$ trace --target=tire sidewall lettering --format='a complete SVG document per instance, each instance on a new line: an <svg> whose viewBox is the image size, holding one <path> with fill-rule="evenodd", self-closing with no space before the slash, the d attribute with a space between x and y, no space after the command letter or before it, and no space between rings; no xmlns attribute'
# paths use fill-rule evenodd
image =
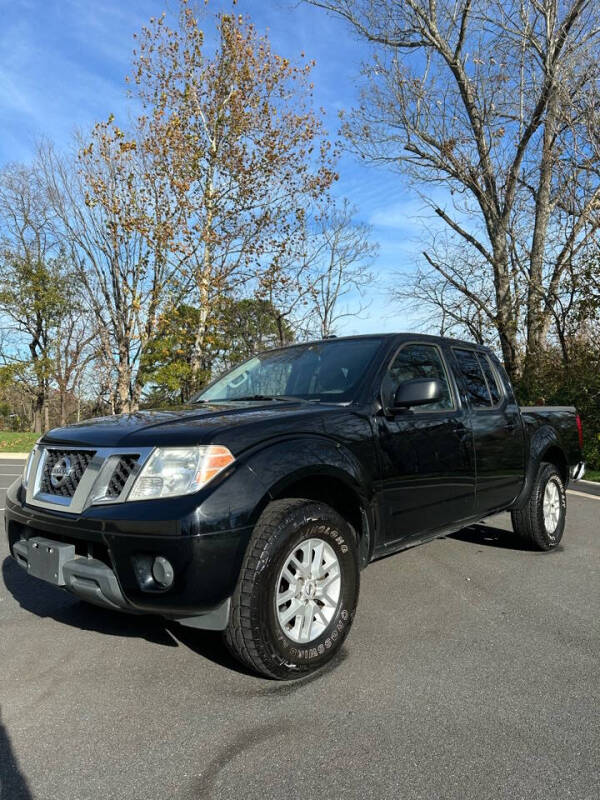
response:
<svg viewBox="0 0 600 800"><path fill-rule="evenodd" d="M303 646L285 636L275 617L272 598L273 584L286 557L292 547L307 538L314 536L329 540L337 553L345 580L352 582L353 563L352 550L345 535L329 519L311 519L295 526L296 530L284 546L273 546L268 553L264 553L261 566L264 580L261 604L267 604L269 610L267 615L261 614L262 620L261 627L265 634L271 629L271 637L274 632L272 656L285 662L296 662L304 664L308 662L322 659L327 661L332 651L339 648L351 624L353 617L353 609L344 604L339 608L329 626L317 639ZM342 594L349 589L346 583L342 585Z"/></svg>
<svg viewBox="0 0 600 800"><path fill-rule="evenodd" d="M294 658L300 661L307 661L323 655L336 644L342 632L348 627L347 622L351 617L347 609L343 609L340 615L345 614L344 619L340 619L337 623L335 627L325 639L317 645L304 648L290 647L289 652L290 658Z"/></svg>

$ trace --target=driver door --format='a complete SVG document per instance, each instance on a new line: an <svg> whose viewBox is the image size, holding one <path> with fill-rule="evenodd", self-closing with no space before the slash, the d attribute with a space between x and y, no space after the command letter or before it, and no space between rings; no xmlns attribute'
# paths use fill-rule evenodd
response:
<svg viewBox="0 0 600 800"><path fill-rule="evenodd" d="M475 498L475 471L473 441L468 415L460 405L458 394L441 348L434 344L411 342L402 345L396 353L382 382L381 393L384 410L376 419L376 432L382 470L380 492L381 504L380 513L385 525L385 542L392 545L449 527L473 515ZM391 401L400 383L414 378L436 378L443 384L443 392L440 400L423 406L390 412Z"/></svg>

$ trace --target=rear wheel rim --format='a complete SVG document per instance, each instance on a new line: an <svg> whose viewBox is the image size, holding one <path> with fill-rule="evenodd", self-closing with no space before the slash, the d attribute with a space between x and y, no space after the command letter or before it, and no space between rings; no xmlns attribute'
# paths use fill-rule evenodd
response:
<svg viewBox="0 0 600 800"><path fill-rule="evenodd" d="M543 504L544 525L547 533L551 536L555 533L560 520L561 510L561 494L559 484L556 478L552 478L547 482L544 493Z"/></svg>
<svg viewBox="0 0 600 800"><path fill-rule="evenodd" d="M315 640L326 630L334 617L338 606L341 592L341 570L338 558L330 544L321 538L313 537L300 542L286 557L275 588L275 610L278 621L286 636L297 643L307 643Z"/></svg>

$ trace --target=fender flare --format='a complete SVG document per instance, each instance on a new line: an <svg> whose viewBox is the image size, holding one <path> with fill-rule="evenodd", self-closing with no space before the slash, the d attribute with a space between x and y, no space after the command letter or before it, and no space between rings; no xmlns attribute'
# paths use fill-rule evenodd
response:
<svg viewBox="0 0 600 800"><path fill-rule="evenodd" d="M251 517L251 523L254 524L268 503L278 497L284 496L287 489L305 479L331 478L347 487L357 499L361 518L360 552L361 566L369 561L375 544L375 522L372 503L373 491L370 478L366 475L360 462L344 445L327 436L315 434L299 434L265 445L247 455L244 459L246 466L263 488L263 495L257 502Z"/></svg>
<svg viewBox="0 0 600 800"><path fill-rule="evenodd" d="M523 507L528 500L541 463L545 460L546 454L552 449L558 450L562 455L562 460L566 466L567 462L563 447L555 430L550 425L544 425L537 429L531 438L525 476L525 481L522 489L517 498L514 502L512 508L519 509ZM565 486L568 482L568 468L566 471ZM554 462L555 458L550 460Z"/></svg>

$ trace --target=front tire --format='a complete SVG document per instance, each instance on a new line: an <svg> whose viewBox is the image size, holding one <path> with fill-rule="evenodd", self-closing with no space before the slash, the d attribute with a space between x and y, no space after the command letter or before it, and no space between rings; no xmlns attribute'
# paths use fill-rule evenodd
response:
<svg viewBox="0 0 600 800"><path fill-rule="evenodd" d="M552 463L541 463L527 503L522 508L511 512L513 527L515 532L536 549L547 551L555 548L561 540L564 532L566 517L566 492L562 478L558 470Z"/></svg>
<svg viewBox="0 0 600 800"><path fill-rule="evenodd" d="M304 499L287 499L271 502L258 521L248 546L237 587L233 597L229 624L224 634L226 644L236 658L260 674L281 680L298 678L323 667L338 652L350 629L357 605L359 589L359 567L356 534L344 519L326 504Z"/></svg>

